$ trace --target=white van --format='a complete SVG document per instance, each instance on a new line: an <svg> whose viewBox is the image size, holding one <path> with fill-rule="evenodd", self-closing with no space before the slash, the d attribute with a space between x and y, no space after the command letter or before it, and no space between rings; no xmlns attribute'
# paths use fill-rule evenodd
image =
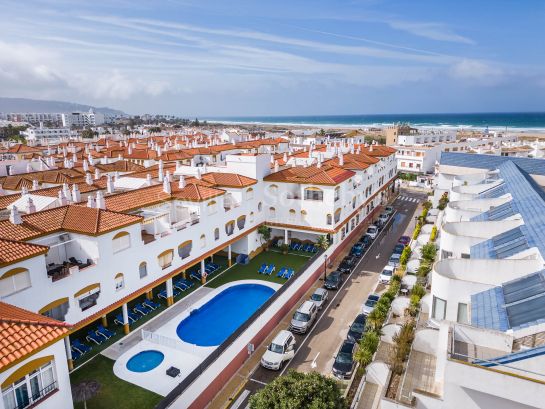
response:
<svg viewBox="0 0 545 409"><path fill-rule="evenodd" d="M273 340L262 357L261 360L261 365L267 369L276 370L280 370L285 362L294 357L296 343L293 334L289 331L285 330L281 330Z"/></svg>
<svg viewBox="0 0 545 409"><path fill-rule="evenodd" d="M294 332L302 334L306 333L310 329L316 318L317 314L317 307L315 303L311 301L305 301L298 309L294 314L290 325L290 329Z"/></svg>

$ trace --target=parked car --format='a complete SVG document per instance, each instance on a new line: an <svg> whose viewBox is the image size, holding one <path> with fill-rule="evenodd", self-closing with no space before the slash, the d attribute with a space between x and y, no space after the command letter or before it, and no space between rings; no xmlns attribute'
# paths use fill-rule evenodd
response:
<svg viewBox="0 0 545 409"><path fill-rule="evenodd" d="M377 226L375 225L370 225L367 230L366 234L373 240L376 238L379 232L379 230Z"/></svg>
<svg viewBox="0 0 545 409"><path fill-rule="evenodd" d="M350 254L358 258L360 258L362 257L364 252L364 248L362 244L356 243L351 249L351 250Z"/></svg>
<svg viewBox="0 0 545 409"><path fill-rule="evenodd" d="M377 294L370 294L362 307L362 313L367 316L368 315L372 312L376 304L380 298L381 297Z"/></svg>
<svg viewBox="0 0 545 409"><path fill-rule="evenodd" d="M402 254L402 253L406 246L400 243L399 243L395 245L393 252L393 254Z"/></svg>
<svg viewBox="0 0 545 409"><path fill-rule="evenodd" d="M347 274L352 272L357 262L357 258L353 256L346 256L339 265L337 269L337 270Z"/></svg>
<svg viewBox="0 0 545 409"><path fill-rule="evenodd" d="M317 315L317 308L313 301L304 301L294 314L290 324L290 329L291 331L303 334L307 332L311 327L315 320Z"/></svg>
<svg viewBox="0 0 545 409"><path fill-rule="evenodd" d="M389 216L391 216L394 212L395 210L393 206L386 206L384 210L384 213L388 215Z"/></svg>
<svg viewBox="0 0 545 409"><path fill-rule="evenodd" d="M398 243L402 244L406 246L410 243L411 239L409 236L401 236L398 241Z"/></svg>
<svg viewBox="0 0 545 409"><path fill-rule="evenodd" d="M365 248L369 247L373 240L369 235L365 234L366 235L362 236L358 242L358 243L362 244Z"/></svg>
<svg viewBox="0 0 545 409"><path fill-rule="evenodd" d="M325 282L324 283L324 287L331 290L338 290L341 286L343 281L343 277L342 273L338 271L334 271L329 274L326 278Z"/></svg>
<svg viewBox="0 0 545 409"><path fill-rule="evenodd" d="M276 370L280 370L285 362L294 357L296 341L293 334L289 331L285 330L281 330L271 342L261 359L261 365L267 369Z"/></svg>
<svg viewBox="0 0 545 409"><path fill-rule="evenodd" d="M395 271L395 267L390 265L386 265L380 275L379 280L380 283L385 284L389 284Z"/></svg>
<svg viewBox="0 0 545 409"><path fill-rule="evenodd" d="M347 340L355 342L359 342L362 337L365 330L366 316L363 314L359 314L350 326L347 336Z"/></svg>
<svg viewBox="0 0 545 409"><path fill-rule="evenodd" d="M390 257L389 262L388 260L388 265L395 267L397 267L400 263L400 257L401 255L397 253L393 253Z"/></svg>
<svg viewBox="0 0 545 409"><path fill-rule="evenodd" d="M322 288L317 288L310 298L313 303L315 304L319 311L324 305L325 305L328 299L328 292L326 289Z"/></svg>
<svg viewBox="0 0 545 409"><path fill-rule="evenodd" d="M355 365L354 355L356 348L356 343L352 341L345 340L341 346L335 358L333 365L332 371L334 376L341 379L349 379L352 375Z"/></svg>
<svg viewBox="0 0 545 409"><path fill-rule="evenodd" d="M383 213L379 216L378 220L382 225L386 224L389 218L389 215L385 213Z"/></svg>

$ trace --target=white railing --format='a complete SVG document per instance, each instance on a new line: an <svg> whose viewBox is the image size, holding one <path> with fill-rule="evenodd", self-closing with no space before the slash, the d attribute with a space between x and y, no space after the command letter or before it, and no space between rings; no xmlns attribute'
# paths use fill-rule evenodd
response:
<svg viewBox="0 0 545 409"><path fill-rule="evenodd" d="M151 331L141 330L142 339L158 345L160 345L179 350L184 351L184 349L181 344L180 340L173 339L163 335L157 334Z"/></svg>

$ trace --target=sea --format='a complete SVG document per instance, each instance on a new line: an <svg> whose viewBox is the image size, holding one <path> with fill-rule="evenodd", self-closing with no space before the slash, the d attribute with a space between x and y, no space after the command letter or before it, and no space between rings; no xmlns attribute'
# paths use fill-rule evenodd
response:
<svg viewBox="0 0 545 409"><path fill-rule="evenodd" d="M448 128L467 129L471 128L480 129L484 128L503 130L508 129L512 130L545 131L545 112L519 112L513 113L504 112L500 113L442 113L420 114L369 114L347 115L321 115L299 116L253 116L219 117L203 118L210 122L219 122L227 124L251 124L260 125L264 124L287 125L296 125L314 127L347 127L351 128L368 127L381 127L398 123L407 123L414 127Z"/></svg>

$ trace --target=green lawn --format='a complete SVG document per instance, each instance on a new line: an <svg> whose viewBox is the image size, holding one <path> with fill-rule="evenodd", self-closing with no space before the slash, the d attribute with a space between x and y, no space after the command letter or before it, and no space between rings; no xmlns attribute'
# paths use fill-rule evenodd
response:
<svg viewBox="0 0 545 409"><path fill-rule="evenodd" d="M275 277L281 267L293 268L297 273L302 266L309 260L311 254L307 253L302 253L298 254L294 253L283 254L271 248L269 251L263 252L255 257L246 265L236 265L222 274L217 278L206 284L207 287L216 288L222 285L236 280L255 279L269 281L282 284L286 282L287 279ZM257 272L259 268L263 263L268 264L274 263L276 267L276 272L270 275L264 275Z"/></svg>
<svg viewBox="0 0 545 409"><path fill-rule="evenodd" d="M152 392L122 380L114 375L113 370L114 361L103 356L99 355L81 369L74 372L70 375L72 386L77 386L81 381L94 380L100 383L100 389L98 395L87 402L88 409L153 409L163 397ZM83 403L75 403L75 409L83 409Z"/></svg>

